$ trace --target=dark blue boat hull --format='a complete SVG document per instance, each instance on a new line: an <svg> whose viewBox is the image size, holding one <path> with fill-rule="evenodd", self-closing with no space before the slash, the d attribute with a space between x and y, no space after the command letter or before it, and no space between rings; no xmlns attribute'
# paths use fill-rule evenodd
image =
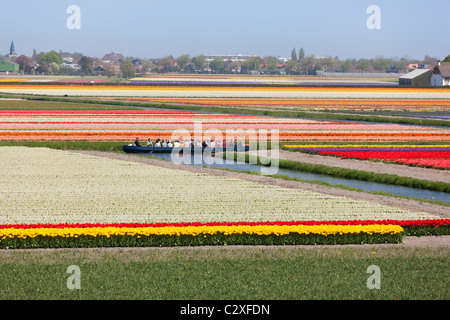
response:
<svg viewBox="0 0 450 320"><path fill-rule="evenodd" d="M218 149L208 147L202 148L193 148L175 147L177 148L171 147L150 147L138 146L140 147L134 146L123 145L122 150L127 153L169 153L176 152L183 153L188 150L192 153L199 152L203 153L206 149L206 152L224 151L224 152L232 150L235 151L248 151L249 147L248 145L244 147L224 148L216 148Z"/></svg>

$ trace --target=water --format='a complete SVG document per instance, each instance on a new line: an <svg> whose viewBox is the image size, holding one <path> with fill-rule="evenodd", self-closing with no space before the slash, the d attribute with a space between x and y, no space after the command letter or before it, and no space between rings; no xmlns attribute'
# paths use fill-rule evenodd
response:
<svg viewBox="0 0 450 320"><path fill-rule="evenodd" d="M220 159L209 156L197 157L191 154L191 158L181 158L177 161L192 165L199 166L205 166L216 168L228 169L240 171L253 171L257 173L270 175L271 174L284 175L293 178L297 178L310 181L318 181L327 182L333 185L342 185L359 189L370 192L384 192L397 195L445 202L450 204L450 195L447 193L393 185L388 185L379 183L339 178L329 176L325 175L301 172L293 170L267 167L250 163L240 163L233 161L222 160L222 165ZM172 155L170 154L149 154L152 156L161 159L172 161Z"/></svg>

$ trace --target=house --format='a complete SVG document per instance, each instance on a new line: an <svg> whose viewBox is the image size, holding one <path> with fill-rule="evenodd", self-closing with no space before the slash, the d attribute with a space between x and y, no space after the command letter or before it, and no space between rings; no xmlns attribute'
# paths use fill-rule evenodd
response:
<svg viewBox="0 0 450 320"><path fill-rule="evenodd" d="M74 62L74 58L69 56L66 56L62 58L63 62L64 63L68 64L72 64Z"/></svg>
<svg viewBox="0 0 450 320"><path fill-rule="evenodd" d="M399 77L399 85L409 86L422 87L426 87L430 85L430 80L432 72L432 70L430 69L416 69L412 71Z"/></svg>
<svg viewBox="0 0 450 320"><path fill-rule="evenodd" d="M188 64L184 69L184 73L188 73L193 74L191 73L196 73L197 71L194 64L192 63Z"/></svg>
<svg viewBox="0 0 450 320"><path fill-rule="evenodd" d="M80 65L73 63L63 63L60 66L61 68L65 68L70 69L74 71L80 71L82 69Z"/></svg>
<svg viewBox="0 0 450 320"><path fill-rule="evenodd" d="M124 57L122 54L116 54L113 52L112 52L108 54L105 54L101 60L102 62L110 64L118 64L126 59Z"/></svg>
<svg viewBox="0 0 450 320"><path fill-rule="evenodd" d="M417 64L409 64L407 68L408 68L409 71L411 71L419 68L419 65Z"/></svg>
<svg viewBox="0 0 450 320"><path fill-rule="evenodd" d="M430 81L431 86L450 86L450 62L446 62L442 63L439 61L437 66L432 69L431 82Z"/></svg>
<svg viewBox="0 0 450 320"><path fill-rule="evenodd" d="M4 60L0 60L0 73L13 74L18 73L19 69L19 64L8 62Z"/></svg>
<svg viewBox="0 0 450 320"><path fill-rule="evenodd" d="M101 65L99 65L92 70L95 72L96 72L100 73L105 71L105 68Z"/></svg>

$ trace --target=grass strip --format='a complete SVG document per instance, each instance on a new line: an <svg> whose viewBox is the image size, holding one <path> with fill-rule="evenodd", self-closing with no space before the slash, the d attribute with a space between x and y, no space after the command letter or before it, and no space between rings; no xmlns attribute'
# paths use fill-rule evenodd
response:
<svg viewBox="0 0 450 320"><path fill-rule="evenodd" d="M141 108L136 108L124 106L114 105L94 104L79 103L76 101L44 101L31 99L21 100L1 100L2 97L0 95L0 110L140 110ZM3 97L6 98L13 98L11 97Z"/></svg>
<svg viewBox="0 0 450 320"><path fill-rule="evenodd" d="M237 248L227 247L201 248L176 248L165 250L161 248L97 249L82 249L40 250L38 254L33 250L4 250L0 252L0 286L8 290L0 290L0 299L7 300L203 300L269 300L263 304L269 304L271 300L448 300L449 257L448 248L418 248L390 245L381 247L363 246L339 247L254 247ZM72 273L66 272L71 265L79 266L81 274L81 290L68 290L67 283ZM371 274L366 272L371 265L379 266L381 272L380 289L369 289L366 285ZM164 302L159 310L168 313L172 310L175 318L179 315L180 309L165 309ZM270 315L277 318L277 310L271 304Z"/></svg>

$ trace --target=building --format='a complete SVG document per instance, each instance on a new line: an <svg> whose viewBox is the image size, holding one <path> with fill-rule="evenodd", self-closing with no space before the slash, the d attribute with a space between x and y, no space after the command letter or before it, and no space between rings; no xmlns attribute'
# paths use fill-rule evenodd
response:
<svg viewBox="0 0 450 320"><path fill-rule="evenodd" d="M430 82L431 86L450 86L450 62L446 62L442 63L439 61L437 66L432 69L431 81Z"/></svg>
<svg viewBox="0 0 450 320"><path fill-rule="evenodd" d="M70 69L74 71L81 71L81 66L75 63L63 63L59 66L62 68L67 68L68 70Z"/></svg>
<svg viewBox="0 0 450 320"><path fill-rule="evenodd" d="M210 62L217 58L222 60L224 61L241 62L245 61L250 58L254 57L258 57L257 56L253 56L247 55L238 54L236 55L205 55L206 61Z"/></svg>
<svg viewBox="0 0 450 320"><path fill-rule="evenodd" d="M13 57L17 56L17 55L13 41L11 41L10 49L9 53L9 57Z"/></svg>
<svg viewBox="0 0 450 320"><path fill-rule="evenodd" d="M432 73L433 70L429 69L416 69L412 71L399 77L399 85L409 86L420 87L425 87L430 85L430 80Z"/></svg>
<svg viewBox="0 0 450 320"><path fill-rule="evenodd" d="M100 60L104 63L113 64L118 64L126 59L124 57L122 54L116 54L113 52L112 52L108 54L105 54L103 58Z"/></svg>
<svg viewBox="0 0 450 320"><path fill-rule="evenodd" d="M0 73L11 74L18 73L19 69L19 65L15 63L8 62L3 60L0 60Z"/></svg>

